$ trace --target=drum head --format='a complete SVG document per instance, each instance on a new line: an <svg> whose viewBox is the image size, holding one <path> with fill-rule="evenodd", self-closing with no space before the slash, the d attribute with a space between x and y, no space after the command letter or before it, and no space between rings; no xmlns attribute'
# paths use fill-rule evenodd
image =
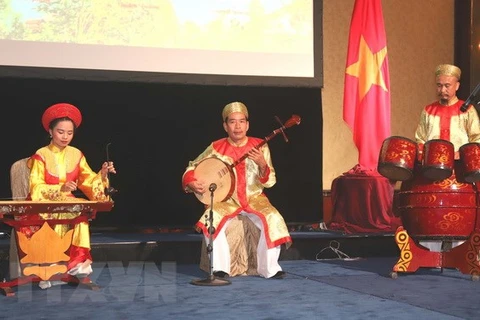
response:
<svg viewBox="0 0 480 320"><path fill-rule="evenodd" d="M422 173L424 177L433 181L440 181L448 178L452 175L453 171L451 168L441 167L425 167L427 168L423 168Z"/></svg>
<svg viewBox="0 0 480 320"><path fill-rule="evenodd" d="M385 163L383 164L379 164L378 167L378 171L382 176L386 177L391 180L398 181L406 181L412 178L413 176L413 172L409 169L393 165L394 164Z"/></svg>
<svg viewBox="0 0 480 320"><path fill-rule="evenodd" d="M469 183L475 183L479 181L480 181L480 171L474 171L476 172L471 172L467 175L464 178L465 181Z"/></svg>

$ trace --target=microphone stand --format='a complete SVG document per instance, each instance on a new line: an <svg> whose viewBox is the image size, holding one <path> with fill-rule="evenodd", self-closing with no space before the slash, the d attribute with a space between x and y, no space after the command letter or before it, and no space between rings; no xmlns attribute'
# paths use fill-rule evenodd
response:
<svg viewBox="0 0 480 320"><path fill-rule="evenodd" d="M478 83L474 90L471 93L467 99L468 100L465 100L460 109L462 112L466 112L470 104L474 105L475 108L478 113L478 111L477 104L480 103L480 101L477 100L478 99L480 100L480 97L477 97L480 91L480 83Z"/></svg>
<svg viewBox="0 0 480 320"><path fill-rule="evenodd" d="M208 230L209 234L209 240L206 249L207 253L209 256L209 269L210 269L208 278L202 279L192 280L190 283L193 285L208 286L220 286L232 284L229 280L216 278L213 274L213 234L215 233L215 229L213 226L213 208L214 192L218 186L214 183L212 183L209 188L210 194L210 207L208 220L207 225Z"/></svg>

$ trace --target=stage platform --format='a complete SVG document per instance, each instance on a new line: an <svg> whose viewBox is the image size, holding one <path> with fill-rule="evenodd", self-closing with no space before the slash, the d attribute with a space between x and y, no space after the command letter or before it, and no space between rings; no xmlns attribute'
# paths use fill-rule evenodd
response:
<svg viewBox="0 0 480 320"><path fill-rule="evenodd" d="M209 318L234 319L289 319L301 317L305 319L349 319L353 320L376 319L435 319L439 320L478 319L480 315L477 301L478 283L455 269L424 268L415 274L401 274L395 280L390 274L399 254L393 233L348 234L326 230L292 230L293 245L288 250L282 249L279 265L288 273L284 280L264 279L258 276L238 276L230 279L230 286L204 286L192 285L193 280L205 280L208 275L198 267L202 245L202 235L182 228L148 228L129 231L91 228L92 253L94 259L92 280L100 286L100 290L91 290L62 284L42 291L36 284L17 287L15 296L1 296L3 313L7 319L31 319L33 315L47 314L51 319L63 319L67 313L74 318L103 319L205 319ZM0 240L0 260L3 279L7 271L9 239L4 235Z"/></svg>
<svg viewBox="0 0 480 320"><path fill-rule="evenodd" d="M115 228L99 228L91 227L91 250L93 259L97 262L120 261L126 262L131 261L150 261L155 263L172 262L179 264L199 264L202 247L202 240L203 236L192 229L181 227L162 227L156 228L152 227L144 228L140 227L130 230ZM292 246L287 250L283 246L280 257L281 261L296 260L315 260L339 258L394 257L399 256L399 250L394 240L394 233L347 234L337 231L322 230L297 226L295 231L290 232L293 242ZM9 246L9 236L8 231L0 239L0 261L1 267L0 272L1 280L7 276L7 266Z"/></svg>

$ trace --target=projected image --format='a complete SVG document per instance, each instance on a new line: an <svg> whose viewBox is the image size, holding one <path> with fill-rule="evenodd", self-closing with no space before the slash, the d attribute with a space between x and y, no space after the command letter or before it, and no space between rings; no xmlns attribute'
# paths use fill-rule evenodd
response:
<svg viewBox="0 0 480 320"><path fill-rule="evenodd" d="M303 8L308 2L304 1L258 0L242 0L226 1L212 0L202 1L180 0L161 1L151 0L95 0L89 1L21 0L10 1L9 19L2 19L0 32L3 39L67 43L112 45L166 48L176 48L259 51L265 52L278 50L278 43L282 44L281 51L308 52L311 48L312 16L307 16Z"/></svg>
<svg viewBox="0 0 480 320"><path fill-rule="evenodd" d="M313 4L311 0L108 0L0 0L0 49L6 53L0 60L0 65L38 66L72 68L218 74L312 76L313 70ZM74 56L78 49L84 54L75 61L54 55L58 47ZM256 59L260 62L253 67L245 69L242 59ZM39 60L23 56L22 50L41 53ZM260 56L241 56L242 53L260 53ZM57 45L75 45L71 51ZM293 60L294 68L282 67ZM182 56L180 64L172 55ZM207 67L198 64L220 65ZM122 65L117 65L116 61L122 61ZM138 62L131 61L134 56ZM32 44L39 45L32 49ZM277 65L269 67L273 62ZM155 61L162 59L167 62Z"/></svg>

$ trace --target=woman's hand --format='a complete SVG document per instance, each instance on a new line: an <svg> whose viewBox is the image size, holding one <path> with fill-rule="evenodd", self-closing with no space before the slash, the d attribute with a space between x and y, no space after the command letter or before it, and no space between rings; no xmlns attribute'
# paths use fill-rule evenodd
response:
<svg viewBox="0 0 480 320"><path fill-rule="evenodd" d="M115 175L116 171L114 165L112 161L108 162L104 162L102 166L101 171L102 179L106 180L105 179L107 178L107 174L110 173L114 173Z"/></svg>
<svg viewBox="0 0 480 320"><path fill-rule="evenodd" d="M77 190L77 183L74 181L67 181L66 183L61 186L60 191L65 192L71 192Z"/></svg>

